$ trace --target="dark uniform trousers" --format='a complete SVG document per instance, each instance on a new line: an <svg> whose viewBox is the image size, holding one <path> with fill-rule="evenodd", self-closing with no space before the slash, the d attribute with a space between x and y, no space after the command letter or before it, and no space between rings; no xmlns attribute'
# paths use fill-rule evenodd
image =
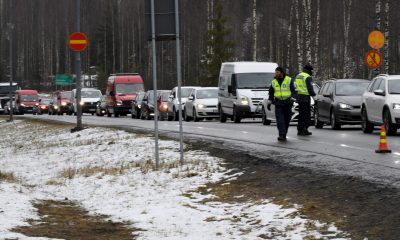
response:
<svg viewBox="0 0 400 240"><path fill-rule="evenodd" d="M298 124L297 128L299 132L300 131L308 130L308 129L310 125L311 111L310 102L299 102L299 107Z"/></svg>
<svg viewBox="0 0 400 240"><path fill-rule="evenodd" d="M285 104L275 104L275 112L277 124L278 132L279 130L279 135L286 135L287 134L290 123L290 122L292 115L292 103L287 103Z"/></svg>

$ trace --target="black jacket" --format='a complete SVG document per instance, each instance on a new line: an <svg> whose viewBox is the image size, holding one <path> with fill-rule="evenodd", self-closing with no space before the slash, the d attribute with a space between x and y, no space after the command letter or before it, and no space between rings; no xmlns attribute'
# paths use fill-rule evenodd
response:
<svg viewBox="0 0 400 240"><path fill-rule="evenodd" d="M286 100L279 100L274 98L274 92L275 92L271 82L271 84L269 88L269 95L268 99L274 104L277 105L281 105L292 104L292 102L290 98ZM294 85L294 79L291 79L290 84L290 89L293 97L295 96L296 92ZM278 81L279 85L282 85L282 83L286 75L284 75L283 78L281 78L275 79Z"/></svg>

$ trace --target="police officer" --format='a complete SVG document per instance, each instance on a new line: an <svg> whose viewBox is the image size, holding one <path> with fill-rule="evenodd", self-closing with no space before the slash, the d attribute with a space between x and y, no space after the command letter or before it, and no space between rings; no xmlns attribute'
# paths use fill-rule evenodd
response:
<svg viewBox="0 0 400 240"><path fill-rule="evenodd" d="M295 83L297 94L297 101L299 105L298 127L297 125L298 132L297 135L304 136L308 136L313 134L307 130L310 124L311 112L311 107L310 105L311 97L314 97L316 95L313 89L312 82L312 72L313 68L310 64L306 64L303 68L303 72L302 72L296 76Z"/></svg>
<svg viewBox="0 0 400 240"><path fill-rule="evenodd" d="M288 130L292 114L292 109L293 103L292 98L292 94L295 93L295 88L293 82L290 77L286 76L284 69L281 67L277 67L275 71L275 78L272 82L269 88L269 95L267 109L270 110L271 104L275 104L275 111L277 126L279 133L278 141L286 141L286 137Z"/></svg>

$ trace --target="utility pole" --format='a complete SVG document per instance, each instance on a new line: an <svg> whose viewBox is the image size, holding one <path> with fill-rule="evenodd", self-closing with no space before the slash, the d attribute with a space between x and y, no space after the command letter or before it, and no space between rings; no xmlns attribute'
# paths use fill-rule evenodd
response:
<svg viewBox="0 0 400 240"><path fill-rule="evenodd" d="M157 171L159 168L159 154L158 137L159 139L158 132L158 121L157 94L157 79L156 58L156 45L155 24L155 13L154 0L151 0L151 20L152 42L152 52L153 82L154 111L155 115L154 114L155 135L155 151L156 167Z"/></svg>
<svg viewBox="0 0 400 240"><path fill-rule="evenodd" d="M177 75L178 87L178 91L179 121L179 125L180 145L180 161L182 165L184 163L183 152L183 135L182 116L181 87L182 83L181 70L181 64L180 43L180 30L179 25L180 27L179 16L179 9L178 0L175 0L175 18L176 38L176 45L177 65Z"/></svg>
<svg viewBox="0 0 400 240"><path fill-rule="evenodd" d="M12 23L7 23L8 30L7 33L7 37L9 41L9 54L10 54L9 58L10 64L9 62L10 68L10 79L9 77L10 85L10 95L9 93L10 101L9 99L10 103L9 105L10 107L10 116L9 121L12 122L13 120L13 79L13 55L12 46L13 48L12 41L12 37L14 26L14 24Z"/></svg>

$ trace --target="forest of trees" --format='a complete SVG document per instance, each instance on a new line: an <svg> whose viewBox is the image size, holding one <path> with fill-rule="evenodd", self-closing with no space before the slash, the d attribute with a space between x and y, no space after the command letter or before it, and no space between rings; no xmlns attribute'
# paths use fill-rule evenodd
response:
<svg viewBox="0 0 400 240"><path fill-rule="evenodd" d="M338 0L332 1L312 0L181 0L182 42L182 69L183 83L187 85L200 85L208 81L202 81L207 75L207 62L215 51L210 44L209 36L214 26L216 14L216 1L222 1L222 13L227 19L225 27L231 31L226 37L228 41L233 43L233 53L231 57L233 61L273 61L288 69L289 75L295 75L304 63L309 62L314 65L316 79L320 81L329 78L370 78L372 73L364 64L364 55L370 48L367 41L368 35L372 30L379 30L385 33L386 39L385 46L380 51L384 57L384 63L380 69L381 73L400 73L400 20L400 1L388 0ZM12 35L13 51L14 79L24 87L48 91L54 90L52 76L58 73L73 74L73 55L67 45L67 38L74 30L74 0L0 0L0 82L8 82L9 66L9 46L7 38L7 22L15 25ZM81 0L81 31L87 34L90 42L88 49L82 55L82 69L86 74L91 66L95 66L102 80L99 87L104 87L104 79L109 73L126 72L138 72L144 77L147 88L151 88L151 45L145 34L144 0ZM157 42L158 88L163 89L171 89L176 83L175 41L170 41Z"/></svg>

